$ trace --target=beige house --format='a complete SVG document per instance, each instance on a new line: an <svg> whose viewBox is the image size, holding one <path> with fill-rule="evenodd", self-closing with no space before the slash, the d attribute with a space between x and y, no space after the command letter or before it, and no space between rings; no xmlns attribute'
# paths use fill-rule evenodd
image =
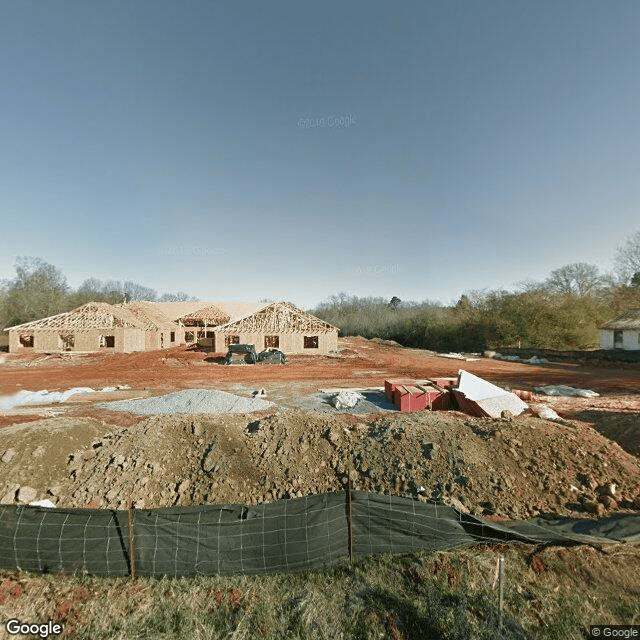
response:
<svg viewBox="0 0 640 640"><path fill-rule="evenodd" d="M601 349L640 350L640 309L628 309L627 311L599 327L599 340Z"/></svg>
<svg viewBox="0 0 640 640"><path fill-rule="evenodd" d="M227 345L234 343L253 344L258 352L270 348L276 348L287 354L326 354L337 349L338 328L331 325L287 302L278 302L264 305L260 308L240 317L231 319L226 323L213 328L215 351L225 351Z"/></svg>
<svg viewBox="0 0 640 640"><path fill-rule="evenodd" d="M173 303L131 302L117 305L102 303L88 303L72 311L8 328L9 336L9 349L11 353L68 351L81 352L102 351L127 352L156 350L184 344L200 343L218 352L225 352L229 343L253 343L258 352L268 348L277 348L288 354L326 354L337 349L338 328L331 325L287 302L264 303L222 302L179 302Z"/></svg>
<svg viewBox="0 0 640 640"><path fill-rule="evenodd" d="M115 305L91 302L71 311L39 320L26 323L5 329L9 334L9 352L14 353L31 351L40 352L72 351L77 352L107 351L128 352L154 350L174 346L180 339L177 325L164 318L151 317L145 313L144 303L132 303L124 305Z"/></svg>

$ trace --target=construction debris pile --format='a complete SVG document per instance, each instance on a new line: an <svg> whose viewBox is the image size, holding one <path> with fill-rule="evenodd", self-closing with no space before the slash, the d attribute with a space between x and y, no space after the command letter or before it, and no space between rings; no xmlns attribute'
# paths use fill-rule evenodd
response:
<svg viewBox="0 0 640 640"><path fill-rule="evenodd" d="M5 429L0 461L0 494L4 503L49 499L59 507L125 508L133 502L137 508L214 503L256 503L343 489L350 477L355 489L413 497L421 500L440 499L459 509L481 515L527 518L546 512L582 517L586 514L601 515L616 509L640 509L640 465L637 459L590 428L576 428L526 416L515 419L463 418L444 412L393 413L374 420L352 415L332 415L293 410L260 418L244 415L160 415L147 418L128 428L111 429L94 419L61 417Z"/></svg>
<svg viewBox="0 0 640 640"><path fill-rule="evenodd" d="M430 380L420 380L398 379L385 381L385 393L389 399L393 401L400 411L409 412L424 410L446 410L452 408L457 408L464 412L477 417L501 417L504 411L513 416L521 415L529 406L515 393L503 389L461 369L457 378L437 378Z"/></svg>

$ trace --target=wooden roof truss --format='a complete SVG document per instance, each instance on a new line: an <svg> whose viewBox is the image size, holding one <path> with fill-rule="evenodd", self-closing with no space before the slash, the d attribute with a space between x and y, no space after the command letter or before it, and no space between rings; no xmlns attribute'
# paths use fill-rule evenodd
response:
<svg viewBox="0 0 640 640"><path fill-rule="evenodd" d="M241 333L262 333L266 334L289 333L327 333L337 329L337 328L302 310L289 303L280 302L270 304L256 312L239 320L222 325L216 329L232 330Z"/></svg>
<svg viewBox="0 0 640 640"><path fill-rule="evenodd" d="M9 329L31 330L44 329L78 330L89 329L110 329L118 327L140 327L140 323L132 314L121 313L112 306L106 303L88 303L74 310L42 319L18 325Z"/></svg>
<svg viewBox="0 0 640 640"><path fill-rule="evenodd" d="M192 313L186 314L179 318L179 322L185 326L215 326L224 324L229 322L230 316L219 308L215 306L207 306Z"/></svg>

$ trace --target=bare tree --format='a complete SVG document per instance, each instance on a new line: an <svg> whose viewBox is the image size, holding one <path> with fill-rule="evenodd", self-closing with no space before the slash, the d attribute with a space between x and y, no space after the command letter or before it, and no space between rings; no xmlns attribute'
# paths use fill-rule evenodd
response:
<svg viewBox="0 0 640 640"><path fill-rule="evenodd" d="M125 281L123 287L123 292L127 297L127 301L156 301L157 297L156 291L152 289L131 281Z"/></svg>
<svg viewBox="0 0 640 640"><path fill-rule="evenodd" d="M174 294L170 293L161 294L163 295L157 300L160 302L175 302L194 301L198 299L194 297L185 292L180 291Z"/></svg>
<svg viewBox="0 0 640 640"><path fill-rule="evenodd" d="M618 247L615 262L615 270L625 284L628 283L637 276L636 281L640 279L640 229L626 239L622 246Z"/></svg>
<svg viewBox="0 0 640 640"><path fill-rule="evenodd" d="M154 290L130 281L124 283L112 280L104 281L94 278L89 278L80 285L77 290L71 293L69 297L69 308L75 308L88 302L104 302L115 304L133 300L145 300L156 301L157 295ZM160 301L176 301L189 300L189 295L181 292L172 297ZM174 294L165 294L166 297Z"/></svg>
<svg viewBox="0 0 640 640"><path fill-rule="evenodd" d="M579 297L583 297L596 294L605 284L605 278L599 271L597 266L585 263L575 263L561 267L553 271L545 283L546 288L552 292L562 295L573 295Z"/></svg>

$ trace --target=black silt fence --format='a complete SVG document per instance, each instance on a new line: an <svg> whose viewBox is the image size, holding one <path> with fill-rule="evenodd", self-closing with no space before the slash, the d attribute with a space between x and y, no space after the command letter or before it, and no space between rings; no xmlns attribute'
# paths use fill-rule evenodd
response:
<svg viewBox="0 0 640 640"><path fill-rule="evenodd" d="M240 505L211 505L128 511L81 509L53 509L31 506L0 506L0 569L17 569L39 573L60 572L112 576L178 576L282 573L322 569L373 554L396 553L459 548L477 543L508 542L563 544L600 544L620 540L640 542L640 514L602 520L536 520L502 524L490 523L439 503L424 503L413 499L355 491L347 491L310 496L251 507Z"/></svg>

